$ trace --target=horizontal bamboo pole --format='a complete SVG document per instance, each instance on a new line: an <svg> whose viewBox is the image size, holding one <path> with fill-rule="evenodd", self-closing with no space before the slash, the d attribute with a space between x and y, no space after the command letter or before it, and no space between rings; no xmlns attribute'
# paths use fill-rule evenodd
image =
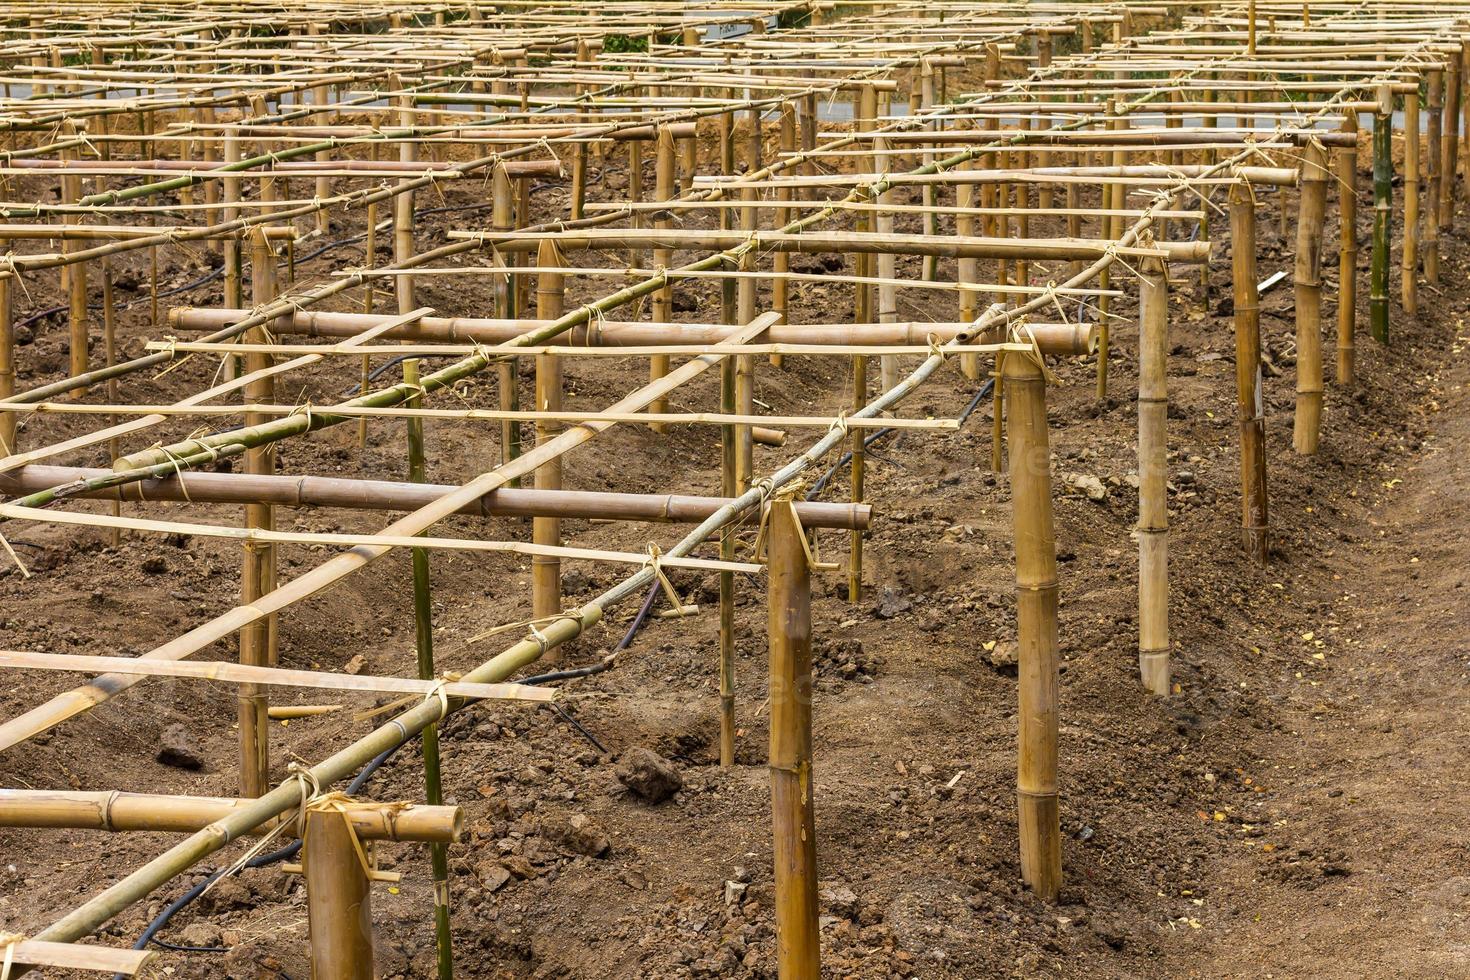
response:
<svg viewBox="0 0 1470 980"><path fill-rule="evenodd" d="M311 476L261 475L189 471L80 495L85 499L104 499L141 503L164 501L203 503L257 503L281 506L410 511L424 506L457 489L453 486ZM562 490L552 491L503 487L461 506L458 513L480 516L531 517L542 515L587 519L682 523L698 523L728 503L728 498L671 494L643 494ZM0 494L13 496L109 474L105 469L32 464L11 473L0 474ZM867 530L872 520L872 505L807 500L796 505L804 527Z"/></svg>
<svg viewBox="0 0 1470 980"><path fill-rule="evenodd" d="M554 411L479 409L442 409L358 406L354 407L323 407L319 414L343 418L408 418L459 421L496 420L524 420L579 423L598 419L625 422L651 421L672 424L752 425L759 422L796 428L828 428L840 421L833 416L807 416L750 415L710 412L611 412L592 409L581 411ZM97 415L155 415L173 417L201 417L230 416L246 413L259 416L290 416L313 410L309 406L259 403L244 405L195 405L101 404L62 402L40 402L25 404L0 404L0 411L21 414ZM957 430L960 426L956 419L889 418L881 421L855 420L848 424L855 428L884 428L930 430Z"/></svg>
<svg viewBox="0 0 1470 980"><path fill-rule="evenodd" d="M250 799L149 794L115 791L106 792L0 789L0 827L100 830L114 832L193 833L254 801ZM359 801L343 812L360 839L408 842L457 842L463 833L463 813L458 806L431 806L402 803L369 804ZM254 837L275 830L280 824L270 820L245 832ZM288 835L296 833L294 815L284 830Z"/></svg>
<svg viewBox="0 0 1470 980"><path fill-rule="evenodd" d="M0 503L0 516L10 520L100 528L114 528L164 534L178 534L256 542L354 547L405 547L542 556L641 565L650 562L648 554L509 541L420 536L388 533L352 534L336 532L301 532L124 517ZM662 559L671 567L742 573L760 572L761 565L689 557ZM598 420L610 425L612 421Z"/></svg>
<svg viewBox="0 0 1470 980"><path fill-rule="evenodd" d="M777 251L807 254L840 253L932 255L951 258L1049 260L1091 260L1107 255L1160 258L1175 263L1206 263L1210 253L1210 242L1156 242L1151 246L1119 244L1088 239L1035 239L967 238L861 232L803 232L799 234L702 230L681 230L675 233L654 229L583 229L569 232L491 232L449 231L446 236L453 241L471 241L505 252L534 251L542 240L552 240L562 249L619 249L660 247L674 249L733 249L745 246L758 253Z"/></svg>
<svg viewBox="0 0 1470 980"><path fill-rule="evenodd" d="M1208 165L1187 165L1176 168L1163 165L1031 168L1023 170L965 170L930 173L878 174L871 173L833 174L756 179L752 178L703 176L695 179L696 186L753 188L847 186L872 184L881 181L892 186L942 185L1015 183L1021 181L1037 183L1054 182L1110 183L1173 184L1185 179L1202 184L1231 184L1240 180L1270 186L1295 186L1298 176L1295 168L1236 166L1228 170Z"/></svg>
<svg viewBox="0 0 1470 980"><path fill-rule="evenodd" d="M910 321L878 324L774 324L761 336L775 343L802 343L927 345L931 336L943 344L973 329L971 324ZM713 344L727 340L742 328L725 324L672 323L659 324L628 321L601 320L566 331L567 346L652 346L664 343L690 343ZM547 326L550 321L428 317L419 318L411 327L393 327L377 336L386 339L502 343L529 329ZM321 337L350 337L390 319L387 315L297 311L288 322L279 322L273 329L277 335L292 333ZM1089 354L1096 349L1096 324L1029 324L1044 354L1059 356ZM170 327L182 332L212 330L233 322L249 311L181 308L170 311ZM1004 332L994 327L975 333L978 342L1002 339Z"/></svg>
<svg viewBox="0 0 1470 980"><path fill-rule="evenodd" d="M427 162L352 160L325 161L278 161L265 170L245 169L231 172L231 179L276 179L281 175L358 177L432 175L440 179L455 179L472 176L452 165ZM40 172L62 172L85 176L134 176L163 171L192 173L212 169L207 162L174 159L115 161L30 159L0 161L0 174L19 175ZM558 160L506 160L499 164L512 179L551 179L565 175Z"/></svg>
<svg viewBox="0 0 1470 980"><path fill-rule="evenodd" d="M350 692L438 695L441 690L447 696L482 699L536 702L548 702L555 699L556 689L514 684L477 685L461 682L346 674L256 666L225 662L160 661L125 657L55 654L0 649L0 666L23 669L93 673L114 672L133 675L187 678L237 684L252 684Z"/></svg>

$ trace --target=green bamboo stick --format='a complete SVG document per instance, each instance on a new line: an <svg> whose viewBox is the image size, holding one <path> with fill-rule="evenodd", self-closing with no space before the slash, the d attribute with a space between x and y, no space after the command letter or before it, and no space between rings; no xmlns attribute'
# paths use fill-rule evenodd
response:
<svg viewBox="0 0 1470 980"><path fill-rule="evenodd" d="M415 548L411 550L418 677L430 681L436 676L434 657L429 554L427 549ZM453 980L453 951L450 924L449 879L446 843L434 843L430 845L439 980ZM443 800L437 722L425 726L422 739L426 802L430 805L441 805ZM418 418L406 419L410 482L426 483L423 420ZM418 359L404 361L404 384L417 385L420 379ZM414 395L406 402L410 408L422 405L422 395Z"/></svg>

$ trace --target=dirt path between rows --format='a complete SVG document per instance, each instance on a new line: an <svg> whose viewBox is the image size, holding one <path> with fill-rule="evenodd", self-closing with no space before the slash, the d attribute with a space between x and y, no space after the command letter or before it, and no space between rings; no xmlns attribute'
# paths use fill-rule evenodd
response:
<svg viewBox="0 0 1470 980"><path fill-rule="evenodd" d="M1315 663L1281 681L1297 688L1279 717L1284 727L1255 780L1269 789L1270 801L1245 823L1227 814L1229 832L1241 838L1220 869L1239 892L1199 898L1200 915L1175 925L1200 937L1175 948L1173 975L1249 977L1470 977L1470 712L1470 495L1470 462L1463 449L1470 439L1469 329L1460 325L1445 374L1429 380L1436 395L1423 407L1424 439L1409 442L1402 466L1381 465L1361 540L1324 553L1337 592L1322 625L1299 638Z"/></svg>

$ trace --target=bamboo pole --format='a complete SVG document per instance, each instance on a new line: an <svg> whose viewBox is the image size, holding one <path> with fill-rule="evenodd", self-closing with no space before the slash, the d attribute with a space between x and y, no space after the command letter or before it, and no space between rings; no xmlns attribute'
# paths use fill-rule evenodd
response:
<svg viewBox="0 0 1470 980"><path fill-rule="evenodd" d="M1336 150L1338 196L1340 216L1339 289L1337 313L1337 383L1347 386L1356 382L1355 365L1358 243L1357 216L1358 159L1357 149ZM1357 113L1344 113L1343 128L1356 134L1358 128Z"/></svg>
<svg viewBox="0 0 1470 980"><path fill-rule="evenodd" d="M10 398L15 393L15 339L13 323L13 306L11 288L13 279L0 277L0 401ZM16 416L12 413L0 412L0 460L18 451Z"/></svg>
<svg viewBox="0 0 1470 980"><path fill-rule="evenodd" d="M789 304L790 282L786 277L790 267L790 253L777 253L772 260L774 278L772 282L772 311L778 315L781 323L789 323ZM778 129L778 147L781 154L795 153L797 147L797 120L795 103L783 102L779 108ZM775 213L776 227L785 227L791 220L793 211L789 208L780 208ZM794 188L782 187L777 190L778 201L787 202L794 200ZM779 369L784 363L784 356L779 354L770 356L770 364Z"/></svg>
<svg viewBox="0 0 1470 980"><path fill-rule="evenodd" d="M538 556L532 558L532 617L540 620L561 613L561 565L559 557ZM538 411L558 411L562 408L563 378L562 360L558 355L540 354L535 359L536 378L535 385L536 407ZM543 273L537 277L537 312L540 319L554 320L562 316L564 300L564 277L557 273ZM561 529L559 517L533 517L532 542L542 545L560 545ZM562 465L559 457L544 464L535 471L535 485L538 490L559 491L562 485ZM554 243L546 240L538 255L538 264L559 267L563 261ZM541 445L555 438L562 427L550 421L536 423L537 444Z"/></svg>
<svg viewBox="0 0 1470 980"><path fill-rule="evenodd" d="M137 793L117 791L88 791L0 789L0 826L59 829L80 829L110 832L193 833L228 814L252 803L249 799ZM463 831L463 813L459 807L392 803L375 806L365 802L356 802L344 815L361 841L437 842L446 843L458 841ZM269 821L244 832L253 837L275 830L277 821ZM287 818L285 830L296 834L294 814Z"/></svg>
<svg viewBox="0 0 1470 980"><path fill-rule="evenodd" d="M89 316L87 298L87 264L83 260L66 265L63 270L68 297L68 311L70 375L75 378L87 374L89 366ZM73 205L82 198L81 177L65 174L61 179L62 200ZM82 246L63 240L63 253L80 251ZM77 132L75 124L69 122L63 126L62 132L72 136ZM84 387L71 392L71 397L78 399L84 398L88 390ZM80 224L80 216L67 216L64 221L70 224ZM76 151L61 151L64 159L76 157Z"/></svg>
<svg viewBox="0 0 1470 980"><path fill-rule="evenodd" d="M1296 453L1314 455L1318 450L1323 403L1323 378L1321 304L1322 298L1321 262L1328 176L1327 152L1316 143L1308 145L1302 159L1302 182L1298 205L1298 231L1294 266L1297 358L1296 367L1296 401L1293 442Z"/></svg>
<svg viewBox="0 0 1470 980"><path fill-rule="evenodd" d="M1058 684L1057 582L1044 376L1038 357L1015 353L1002 360L1007 387L1007 427L1016 558L1018 644L1018 745L1017 796L1022 877L1042 901L1052 903L1058 899L1062 878L1057 774Z"/></svg>
<svg viewBox="0 0 1470 980"><path fill-rule="evenodd" d="M492 225L497 230L509 230L515 225L510 178L503 168L495 168L492 175ZM515 411L519 406L519 363L513 359L497 365L499 407L505 411ZM496 316L515 321L519 317L517 275L508 274L495 282ZM502 463L518 458L521 451L521 431L519 422L508 420L502 424Z"/></svg>
<svg viewBox="0 0 1470 980"><path fill-rule="evenodd" d="M1379 88L1379 106L1374 118L1373 157L1374 218L1370 278L1370 328L1375 339L1385 346L1389 341L1389 252L1391 232L1392 188L1392 89L1385 85Z"/></svg>
<svg viewBox="0 0 1470 980"><path fill-rule="evenodd" d="M1444 131L1441 148L1442 154L1441 159L1442 191L1440 200L1439 223L1441 233L1453 227L1453 215L1458 183L1459 140L1461 128L1461 105L1464 100L1462 86L1464 75L1460 57L1452 57L1449 61L1445 77Z"/></svg>
<svg viewBox="0 0 1470 980"><path fill-rule="evenodd" d="M411 550L417 669L419 679L432 680L437 676L434 659L432 598L428 549L416 548ZM447 848L442 842L430 847L434 903L438 980L453 980L453 952L450 925L450 902ZM425 801L433 807L443 803L441 783L438 723L426 726L422 734L421 747L424 765ZM406 420L409 480L420 484L426 482L424 432L422 419L410 418ZM415 359L404 361L404 382L410 385L419 384L419 362ZM411 408L422 403L422 396L415 395L408 403Z"/></svg>
<svg viewBox="0 0 1470 980"><path fill-rule="evenodd" d="M655 182L655 197L662 202L672 200L677 196L676 150L674 138L668 127L660 127L656 147ZM673 286L667 284L653 294L652 319L660 324L673 322ZM666 355L657 355L649 359L650 378L655 380L667 374L670 362ZM673 249L663 247L654 249L654 262L660 269L673 266ZM654 222L654 228L671 231L674 225L672 212L661 212ZM667 411L667 404L656 402L650 409L655 412ZM654 423L649 427L655 432L664 433L667 427L661 423Z"/></svg>
<svg viewBox="0 0 1470 980"><path fill-rule="evenodd" d="M263 795L270 787L268 703L264 690L255 685L243 685L239 690L240 772L241 796L254 797ZM247 540L243 548L244 560L241 588L241 604L249 605L274 588L269 571L272 544ZM275 300L275 257L270 244L263 234L252 234L251 242L252 299L258 308ZM270 645L271 619L256 620L240 629L239 663L254 666L272 666ZM245 455L245 473L255 475L272 473L274 467L272 446L264 446L248 449ZM275 380L266 374L250 382L245 388L245 404L274 402ZM246 504L244 521L247 528L271 530L274 516L270 505ZM245 368L252 373L268 368L274 359L267 353L247 355ZM265 343L267 334L259 326L246 335L252 343ZM263 417L247 412L244 423L249 426L266 421Z"/></svg>
<svg viewBox="0 0 1470 980"><path fill-rule="evenodd" d="M1242 499L1242 537L1246 553L1259 564L1265 565L1268 552L1268 529L1265 450L1265 420L1256 260L1256 221L1254 196L1249 184L1232 185L1229 201L1231 230L1238 415L1240 438Z"/></svg>
<svg viewBox="0 0 1470 980"><path fill-rule="evenodd" d="M1403 191L1404 211L1401 253L1401 300L1405 313L1412 315L1417 313L1417 282L1419 262L1420 156L1420 120L1418 90L1403 96L1405 147L1405 167Z"/></svg>
<svg viewBox="0 0 1470 980"><path fill-rule="evenodd" d="M309 942L312 980L374 980L373 931L369 875L352 828L342 814L330 808L308 808L301 855L307 894Z"/></svg>
<svg viewBox="0 0 1470 980"><path fill-rule="evenodd" d="M790 499L772 500L767 517L767 543L770 733L769 766L771 779L777 966L780 980L820 980L820 940L812 765L812 651L811 582L804 533Z"/></svg>
<svg viewBox="0 0 1470 980"><path fill-rule="evenodd" d="M414 253L414 224L415 216L414 193L405 182L400 184L400 191L393 199L393 224L394 262L400 265L411 260ZM407 313L415 308L413 277L396 277L394 281L399 314ZM404 95L397 98L399 125L410 129L416 121L411 96ZM416 143L411 140L402 140L399 144L400 162L407 164L415 161L417 156ZM402 80L396 77L390 78L390 85L397 90L403 87Z"/></svg>
<svg viewBox="0 0 1470 980"><path fill-rule="evenodd" d="M1439 216L1442 191L1442 171L1441 167L1443 116L1443 71L1434 67L1427 72L1426 145L1424 159L1426 174L1426 219L1422 223L1422 241L1423 265L1426 282L1432 286L1438 286L1440 273L1439 252Z"/></svg>
<svg viewBox="0 0 1470 980"><path fill-rule="evenodd" d="M184 471L145 481L81 494L82 499L124 500L133 502L258 503L292 507L343 508L379 511L414 511L455 490L455 486L309 476L253 476L245 474ZM697 524L725 504L729 498L672 494L651 494L502 488L461 506L456 512L479 517L516 517L553 516L594 520ZM106 469L32 464L10 473L0 473L0 495L18 495L109 475ZM811 501L797 504L800 519L809 528L861 529L870 526L872 505ZM0 420L14 415L0 413Z"/></svg>
<svg viewBox="0 0 1470 980"><path fill-rule="evenodd" d="M1150 259L1140 269L1138 435L1139 509L1137 532L1139 547L1139 661L1141 678L1144 688L1161 697L1170 695L1170 645L1168 621L1167 374L1169 299L1167 269L1160 261Z"/></svg>

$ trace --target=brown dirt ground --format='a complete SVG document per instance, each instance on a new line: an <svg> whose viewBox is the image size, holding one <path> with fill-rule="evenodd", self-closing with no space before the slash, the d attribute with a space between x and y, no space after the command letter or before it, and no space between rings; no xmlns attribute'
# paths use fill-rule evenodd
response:
<svg viewBox="0 0 1470 980"><path fill-rule="evenodd" d="M1329 388L1322 453L1308 460L1290 452L1293 308L1289 283L1264 297L1263 329L1279 376L1268 379L1272 564L1254 569L1239 550L1231 330L1228 315L1228 240L1217 238L1211 315L1191 314L1192 285L1180 283L1171 330L1172 616L1178 696L1148 698L1135 681L1136 620L1134 326L1115 330L1112 399L1094 403L1091 360L1060 364L1050 412L1057 472L1097 475L1109 491L1100 503L1058 488L1056 508L1062 587L1062 776L1066 890L1056 908L1040 905L1019 884L1014 815L1014 675L992 666L981 644L1014 635L1008 484L988 471L988 407L959 435L909 434L878 447L868 481L879 517L866 548L869 597L848 605L836 576L817 588L816 792L827 971L837 977L1451 976L1468 974L1465 780L1467 506L1463 447L1470 435L1463 283L1470 255L1458 238L1446 238L1442 295L1425 288L1420 316L1396 315L1393 347L1360 346L1361 385ZM468 839L451 850L458 972L471 978L774 976L761 582L741 585L738 619L739 766L717 767L714 620L654 621L613 672L568 686L574 715L609 751L602 754L555 714L507 705L473 706L444 726L446 791L467 813ZM6 528L35 576L0 571L0 647L133 655L231 606L239 553L220 541L130 539L110 548L102 534L36 526ZM2 785L230 795L234 780L234 698L224 686L150 682L0 759ZM264 869L179 915L164 938L231 945L232 953L169 956L176 977L305 977L303 892L294 878ZM282 664L335 670L360 653L373 674L412 671L408 558L396 553L282 618ZM169 845L164 836L0 830L0 929L34 932ZM718 436L692 426L664 437L624 426L567 459L568 488L716 490ZM433 560L440 665L464 669L498 649L469 636L527 614L526 568L508 558L439 554ZM383 848L403 885L374 893L381 975L433 976L428 863L419 846ZM403 446L395 428L376 424L364 449L348 425L282 447L281 471L401 478ZM843 367L806 358L758 371L758 396L777 412L830 412L848 400ZM657 808L628 796L611 760L633 745L653 746L683 769L685 791ZM457 482L496 463L496 437L448 424L430 426L431 480ZM321 757L365 727L335 715L273 728L276 763ZM642 363L600 361L568 367L571 405L603 404L640 382ZM21 352L23 387L57 377L65 364L65 325L50 317ZM169 399L207 383L215 367L198 357L163 378L135 377L124 388L134 400ZM199 774L152 761L161 730L181 722L199 737L210 762ZM957 414L974 387L950 368L906 405L906 414ZM405 749L368 786L373 799L416 799L423 791L416 750ZM557 826L574 813L590 815L612 842L605 858L573 854L552 842ZM422 284L421 302L452 314L484 310L484 287L458 278ZM675 531L566 522L575 543L638 548ZM129 944L163 903L200 877L193 872L105 927L104 942ZM29 675L0 692L8 717L75 683L75 677ZM850 292L836 284L796 289L793 320L843 315ZM282 511L281 527L374 529L382 515ZM355 381L349 364L282 386L322 405ZM1268 198L1260 233L1262 275L1291 265ZM587 663L615 642L634 611L625 607L566 656ZM570 565L569 595L586 598L617 580L618 569ZM31 446L86 428L74 419L41 418L25 430ZM448 521L448 533L526 535L520 521ZM206 256L163 255L165 285L198 276ZM120 325L127 355L151 337L143 302ZM327 550L302 546L282 551L284 577L322 561ZM420 248L449 226L475 227L481 216L443 215L420 224ZM235 522L236 508L162 506L158 512ZM815 437L808 432L756 457L764 473ZM716 381L707 375L676 400L679 406L711 405ZM904 314L950 318L949 299L919 298ZM461 392L472 405L493 403L493 378ZM490 889L502 857L529 875ZM344 249L302 271L320 274L361 254ZM712 584L685 573L679 587L707 603ZM172 301L218 304L218 282ZM725 881L748 878L744 902L726 904ZM34 310L55 294L55 281L32 283ZM1328 271L1326 323L1333 323L1336 263ZM452 187L449 203L474 201L482 188ZM621 193L616 166L598 184ZM712 290L690 288L707 315Z"/></svg>

